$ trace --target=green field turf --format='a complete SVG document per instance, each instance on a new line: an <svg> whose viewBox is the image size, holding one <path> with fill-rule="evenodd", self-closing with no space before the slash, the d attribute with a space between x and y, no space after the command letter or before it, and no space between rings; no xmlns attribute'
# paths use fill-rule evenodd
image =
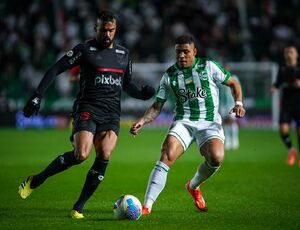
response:
<svg viewBox="0 0 300 230"><path fill-rule="evenodd" d="M165 129L156 130L146 129L133 140L126 129L121 130L120 136L117 147L113 155L104 180L92 198L88 202L84 209L85 219L77 221L69 218L69 211L79 194L87 172L94 158L94 152L88 161L63 173L50 178L25 201L18 198L17 189L20 183L28 175L39 172L53 159L58 155L71 147L68 141L69 130L40 130L18 131L3 128L0 132L0 189L0 229L141 229L300 229L300 168L296 166L290 167L285 165L286 151L280 140L277 132L248 130L241 130L241 148L237 151L228 151L223 165L217 174L203 185L202 190L209 210L206 214L198 212L194 207L191 198L184 188L185 182L193 176L198 165L203 159L193 145L169 172L167 185L155 204L151 215L143 216L138 221L118 220L113 219L113 204L121 194L132 194L137 196L142 202L149 174L158 158L162 140L165 134ZM295 134L293 138L295 143Z"/></svg>

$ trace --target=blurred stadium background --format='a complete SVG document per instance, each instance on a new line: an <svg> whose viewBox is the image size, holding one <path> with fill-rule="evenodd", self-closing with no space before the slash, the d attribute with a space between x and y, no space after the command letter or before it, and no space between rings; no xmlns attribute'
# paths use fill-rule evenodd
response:
<svg viewBox="0 0 300 230"><path fill-rule="evenodd" d="M299 166L286 167L286 150L276 130L279 104L278 95L271 96L270 89L279 65L283 63L282 53L284 45L292 41L299 47L300 43L300 1L293 0L123 0L1 0L0 5L0 181L1 186L0 219L0 229L176 229L300 229ZM124 93L122 100L122 127L119 140L103 185L94 195L86 208L86 220L77 223L68 217L69 209L79 193L87 171L92 163L94 155L79 167L75 167L51 179L27 200L21 202L16 190L25 176L41 171L57 154L71 147L68 139L70 122L69 117L78 88L77 83L70 81L71 72L62 73L48 90L44 98L40 115L25 120L21 112L25 103L51 64L77 43L93 37L94 13L103 9L110 9L116 12L119 19L117 41L130 49L133 61L134 78L138 84L146 83L156 87L165 69L174 61L173 42L175 37L185 32L190 32L196 36L199 55L214 59L227 66L232 73L238 75L244 91L244 102L247 109L246 117L240 120L240 149L226 151L226 160L218 174L202 188L210 211L206 214L196 212L184 187L185 181L193 175L202 158L193 144L169 173L167 186L158 201L152 216L142 217L139 222L121 221L116 222L113 218L112 206L119 196L126 193L135 194L142 202L148 177L159 154L161 144L166 132L166 125L172 118L172 107L168 103L153 126L158 128L145 130L134 140L128 133L128 126L135 117L142 114L151 101L140 101L130 98ZM296 134L292 132L293 143L296 144Z"/></svg>
<svg viewBox="0 0 300 230"><path fill-rule="evenodd" d="M158 0L114 0L110 1L100 0L63 0L27 1L5 0L0 3L0 117L0 126L16 126L20 128L33 127L40 127L65 126L68 122L68 116L72 107L72 103L77 91L77 84L70 81L71 72L66 72L59 76L53 85L48 91L41 110L43 115L25 121L19 112L23 107L25 102L37 85L48 67L68 50L76 44L94 36L93 25L95 12L102 9L110 9L116 12L119 20L117 39L119 43L129 48L134 62L134 77L139 84L146 83L156 87L163 72L168 65L174 61L173 42L175 37L185 32L190 32L197 37L199 54L216 60L228 66L232 73L237 74L241 80L245 96L245 105L248 110L246 118L240 121L243 127L276 128L276 122L278 114L278 94L272 98L269 88L276 75L278 64L282 63L282 50L286 43L292 41L300 45L300 18L297 13L300 8L300 2L295 0L197 0L193 1L173 0L162 1ZM135 115L140 115L148 104L129 98L123 94L123 120L130 119ZM170 106L166 106L165 111L158 122L170 121Z"/></svg>

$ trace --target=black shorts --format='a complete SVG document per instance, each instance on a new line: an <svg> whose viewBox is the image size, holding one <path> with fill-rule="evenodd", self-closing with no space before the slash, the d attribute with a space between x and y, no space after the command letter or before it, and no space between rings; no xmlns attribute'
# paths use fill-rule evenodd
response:
<svg viewBox="0 0 300 230"><path fill-rule="evenodd" d="M300 126L300 103L299 105L291 104L283 104L281 109L280 112L279 123L291 123L292 119L293 120L296 122L297 126Z"/></svg>
<svg viewBox="0 0 300 230"><path fill-rule="evenodd" d="M115 132L117 136L118 136L120 128L120 121L119 117L109 116L96 116L92 114L89 112L79 112L74 115L73 125L72 136L76 133L80 131L88 131L94 134L105 131L107 131L111 130Z"/></svg>

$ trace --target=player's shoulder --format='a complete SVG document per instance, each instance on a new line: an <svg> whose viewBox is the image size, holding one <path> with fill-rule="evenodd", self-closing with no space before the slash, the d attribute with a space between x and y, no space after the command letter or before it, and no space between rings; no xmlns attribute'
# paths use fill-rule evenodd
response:
<svg viewBox="0 0 300 230"><path fill-rule="evenodd" d="M83 42L81 42L75 45L73 49L74 50L83 51L87 49L89 49L89 48L92 44L92 40L94 39L91 39L87 40Z"/></svg>
<svg viewBox="0 0 300 230"><path fill-rule="evenodd" d="M99 45L95 38L91 38L93 39L89 39L87 40L83 43L82 44L85 49L89 49L90 51L94 51L98 50L99 46L98 48Z"/></svg>
<svg viewBox="0 0 300 230"><path fill-rule="evenodd" d="M178 71L179 72L178 68L176 68L176 64L174 64L168 68L165 73L169 76L172 76L177 75Z"/></svg>
<svg viewBox="0 0 300 230"><path fill-rule="evenodd" d="M115 44L114 47L116 53L121 54L128 55L129 54L129 50L123 46L119 44Z"/></svg>

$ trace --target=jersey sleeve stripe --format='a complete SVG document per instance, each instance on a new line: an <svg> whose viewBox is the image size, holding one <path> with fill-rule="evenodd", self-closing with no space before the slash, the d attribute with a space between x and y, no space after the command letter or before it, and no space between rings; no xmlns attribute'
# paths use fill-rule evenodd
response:
<svg viewBox="0 0 300 230"><path fill-rule="evenodd" d="M222 83L222 84L226 84L226 83L231 76L229 73L228 73L225 78L223 82Z"/></svg>

